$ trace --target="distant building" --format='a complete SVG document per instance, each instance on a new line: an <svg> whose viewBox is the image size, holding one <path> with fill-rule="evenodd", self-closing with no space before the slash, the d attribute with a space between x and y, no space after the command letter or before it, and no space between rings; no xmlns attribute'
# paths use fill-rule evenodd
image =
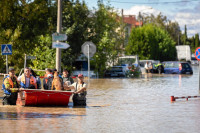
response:
<svg viewBox="0 0 200 133"><path fill-rule="evenodd" d="M128 42L128 39L130 35L132 28L138 27L143 25L143 24L142 20L141 22L136 20L136 16L134 15L123 15L123 10L122 12L122 18L124 25L125 23L125 29L124 27L125 33L125 40L124 44L125 46Z"/></svg>

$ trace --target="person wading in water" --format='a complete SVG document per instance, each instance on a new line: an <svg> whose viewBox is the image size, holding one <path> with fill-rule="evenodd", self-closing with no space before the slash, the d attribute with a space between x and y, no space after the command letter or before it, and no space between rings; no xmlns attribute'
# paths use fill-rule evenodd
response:
<svg viewBox="0 0 200 133"><path fill-rule="evenodd" d="M67 86L69 87L66 87L67 90L71 90L74 89L74 91L75 89L74 94L72 98L74 106L86 106L86 100L87 90L86 92L87 88L87 84L85 83L84 82L84 78L83 74L79 74L77 78L78 78L78 82L72 83L74 84Z"/></svg>

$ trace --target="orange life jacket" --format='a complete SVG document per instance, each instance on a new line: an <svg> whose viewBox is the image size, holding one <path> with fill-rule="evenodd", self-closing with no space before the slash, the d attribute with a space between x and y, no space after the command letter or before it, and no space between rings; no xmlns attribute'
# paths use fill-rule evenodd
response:
<svg viewBox="0 0 200 133"><path fill-rule="evenodd" d="M34 78L35 77L31 76L30 77L29 87L28 88L31 86L32 86L36 87L34 88L37 89L37 85L38 84L34 83ZM24 89L25 88L26 80L24 73L21 77L21 85Z"/></svg>

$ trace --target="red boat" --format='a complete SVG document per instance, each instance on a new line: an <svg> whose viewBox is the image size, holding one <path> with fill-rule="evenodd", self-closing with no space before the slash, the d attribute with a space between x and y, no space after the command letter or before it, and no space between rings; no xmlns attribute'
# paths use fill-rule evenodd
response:
<svg viewBox="0 0 200 133"><path fill-rule="evenodd" d="M48 90L30 89L24 89L18 93L18 98L16 103L17 105L26 106L68 106L70 96L71 96L73 92L71 91L60 91Z"/></svg>

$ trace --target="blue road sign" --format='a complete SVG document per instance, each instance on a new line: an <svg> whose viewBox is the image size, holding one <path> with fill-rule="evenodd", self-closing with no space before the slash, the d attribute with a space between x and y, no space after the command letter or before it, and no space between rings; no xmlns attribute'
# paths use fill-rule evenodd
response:
<svg viewBox="0 0 200 133"><path fill-rule="evenodd" d="M1 51L2 55L12 55L12 45L10 44L2 44L1 47Z"/></svg>
<svg viewBox="0 0 200 133"><path fill-rule="evenodd" d="M197 60L200 60L200 47L199 47L197 48L196 48L195 52L195 56Z"/></svg>

